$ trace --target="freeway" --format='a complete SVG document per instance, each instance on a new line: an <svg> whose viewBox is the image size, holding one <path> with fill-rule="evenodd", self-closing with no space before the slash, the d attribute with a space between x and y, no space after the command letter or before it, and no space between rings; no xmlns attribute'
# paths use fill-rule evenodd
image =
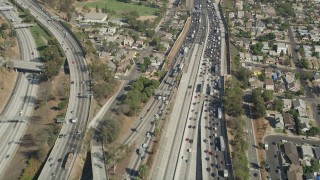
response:
<svg viewBox="0 0 320 180"><path fill-rule="evenodd" d="M70 73L70 78L74 83L70 85L70 91L69 102L65 118L66 122L61 129L60 134L64 135L63 137L57 139L48 159L45 164L39 177L39 179L70 179L74 163L82 147L81 145L84 134L82 131L86 129L91 101L91 82L89 73L87 69L87 64L86 60L82 55L83 53L79 45L73 37L59 22L51 19L50 15L46 12L34 1L28 1L16 0L17 4L25 8L29 9L31 14L42 24L48 28L50 32L54 35L64 50L69 65ZM75 153L70 163L66 163L68 153Z"/></svg>
<svg viewBox="0 0 320 180"><path fill-rule="evenodd" d="M29 119L33 112L33 109L35 104L36 94L38 90L38 75L29 73L19 73L15 88L10 99L7 104L5 108L1 114L3 120L0 127L0 178L4 176L6 171L10 171L7 169L17 150L21 139L24 135L28 126ZM34 61L39 56L36 50L36 45L34 40L29 29L17 29L15 30L18 41L20 45L20 52L21 60L26 61ZM21 23L19 16L13 8L2 13L6 19L10 19L15 24ZM2 1L0 4L4 5Z"/></svg>

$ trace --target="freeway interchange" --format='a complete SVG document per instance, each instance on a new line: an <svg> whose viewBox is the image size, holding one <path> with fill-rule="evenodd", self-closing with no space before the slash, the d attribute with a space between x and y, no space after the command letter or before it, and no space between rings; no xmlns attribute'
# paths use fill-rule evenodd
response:
<svg viewBox="0 0 320 180"><path fill-rule="evenodd" d="M149 151L153 146L155 123L166 113L169 100L175 100L166 130L160 143L160 150L151 174L152 179L199 179L226 178L232 179L232 170L230 156L227 146L226 130L221 99L224 86L224 43L221 37L224 32L219 15L217 4L209 0L205 1L195 0L194 8L192 12L192 25L188 36L185 40L178 56L172 64L173 69L167 73L159 87L157 97L149 101L143 110L136 125L132 128L132 132L123 143L128 145L137 144L136 154L128 166L127 178L135 177L139 168L149 156ZM40 174L39 179L70 179L74 163L81 149L84 135L87 125L91 102L91 86L90 73L82 68L88 65L82 54L81 47L71 35L58 21L52 20L47 12L35 2L30 0L26 1L18 0L16 2L20 7L29 9L31 14L43 25L47 27L56 38L65 52L69 66L71 80L69 102L64 124L52 150ZM16 134L14 128L8 128L9 124L1 127L0 133L8 133L0 148L8 148L3 150L14 154L18 146L14 142L25 133ZM22 60L34 59L38 57L37 53L32 53L36 46L33 40L20 38L20 33L17 33L19 39L22 43L22 47L29 47L28 52L24 52ZM1 116L28 116L32 115L33 105L27 108L10 108ZM22 75L19 82L23 87L16 94L26 92L34 97L37 87L36 83L29 83L24 81L25 75L30 78L30 74ZM11 157L1 152L1 161L10 161ZM31 37L25 29L20 30L23 37ZM18 127L25 130L26 125L19 123ZM37 82L37 76L31 75L31 80ZM178 75L181 75L181 81L177 81ZM0 173L4 167L1 162ZM15 16L8 12L7 16ZM18 18L14 21L19 22Z"/></svg>

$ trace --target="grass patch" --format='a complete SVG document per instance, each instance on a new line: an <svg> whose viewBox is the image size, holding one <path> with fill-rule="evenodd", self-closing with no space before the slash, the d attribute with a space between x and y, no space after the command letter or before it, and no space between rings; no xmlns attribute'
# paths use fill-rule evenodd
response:
<svg viewBox="0 0 320 180"><path fill-rule="evenodd" d="M230 11L235 11L236 9L234 5L234 0L224 0L222 4L223 9Z"/></svg>
<svg viewBox="0 0 320 180"><path fill-rule="evenodd" d="M138 3L128 3L120 2L116 0L100 0L96 2L82 2L77 5L79 7L87 6L91 8L95 8L97 6L100 8L104 8L105 6L108 10L109 11L113 11L117 13L117 14L121 14L126 13L130 11L137 11L140 16L143 16L154 15L154 13L159 9L157 8L147 7L147 6L136 4ZM110 13L107 15L114 16L114 14L112 13Z"/></svg>
<svg viewBox="0 0 320 180"><path fill-rule="evenodd" d="M47 45L47 42L45 42L49 39L49 35L38 25L34 26L30 28L33 36L35 40L37 46L37 50L41 52L42 51L44 50Z"/></svg>
<svg viewBox="0 0 320 180"><path fill-rule="evenodd" d="M35 179L35 175L36 175L41 165L41 162L39 160L32 158L28 160L28 164L26 168L23 171L22 175L20 179L23 180L30 180Z"/></svg>

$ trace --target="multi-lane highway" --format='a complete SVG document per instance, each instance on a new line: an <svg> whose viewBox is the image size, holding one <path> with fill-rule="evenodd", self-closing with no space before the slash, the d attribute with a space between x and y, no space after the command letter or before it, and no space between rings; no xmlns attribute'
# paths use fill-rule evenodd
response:
<svg viewBox="0 0 320 180"><path fill-rule="evenodd" d="M2 178L17 150L21 139L24 135L26 131L28 124L29 119L32 115L35 103L36 95L38 88L38 75L30 73L19 73L15 88L9 101L5 108L1 114L0 139L0 175ZM29 29L25 29L15 29L16 34L20 47L20 53L22 61L34 61L38 58L38 54L36 50L36 45L32 35ZM3 12L2 13L6 19L14 24L20 24L21 20L15 9L11 9ZM0 6L5 6L4 2L0 2Z"/></svg>
<svg viewBox="0 0 320 180"><path fill-rule="evenodd" d="M87 64L80 47L76 41L60 23L51 19L50 15L43 10L35 1L27 1L17 0L16 2L21 6L29 9L31 14L42 24L48 28L51 33L55 36L65 52L66 57L68 61L70 72L70 80L75 83L70 83L70 91L69 102L65 118L65 123L59 133L65 135L60 138L58 138L38 179L69 179L75 160L78 156L81 149L81 144L87 124L91 100L90 91L91 82L87 68ZM73 154L72 158L67 158L70 153Z"/></svg>

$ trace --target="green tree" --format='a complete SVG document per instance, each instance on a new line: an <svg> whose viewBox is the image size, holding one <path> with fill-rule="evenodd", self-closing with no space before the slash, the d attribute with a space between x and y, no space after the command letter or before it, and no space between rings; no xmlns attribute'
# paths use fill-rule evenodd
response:
<svg viewBox="0 0 320 180"><path fill-rule="evenodd" d="M263 94L262 92L262 96L264 100L265 101L267 101L265 102L269 101L273 99L273 91L271 90L264 90Z"/></svg>
<svg viewBox="0 0 320 180"><path fill-rule="evenodd" d="M284 108L284 104L282 100L276 99L275 99L273 103L273 110L277 110L276 111L282 112L283 108Z"/></svg>
<svg viewBox="0 0 320 180"><path fill-rule="evenodd" d="M234 117L238 117L245 113L242 107L242 105L243 99L242 101L243 94L243 90L239 87L233 87L231 88L227 88L226 91L225 95L223 98L224 101L227 114Z"/></svg>
<svg viewBox="0 0 320 180"><path fill-rule="evenodd" d="M266 115L266 109L265 102L262 96L261 89L259 88L255 89L254 89L252 93L252 98L254 106L253 108L254 114L254 115L258 117L258 118L263 117Z"/></svg>
<svg viewBox="0 0 320 180"><path fill-rule="evenodd" d="M308 131L307 129L306 134L309 136L316 136L320 134L320 129L317 127L313 127L315 126L311 127Z"/></svg>
<svg viewBox="0 0 320 180"><path fill-rule="evenodd" d="M145 164L144 164L140 166L138 170L139 174L139 176L143 179L147 174L149 170L149 167Z"/></svg>
<svg viewBox="0 0 320 180"><path fill-rule="evenodd" d="M320 169L320 165L318 161L314 159L311 159L311 166L304 166L303 169L304 173L311 173L318 172Z"/></svg>
<svg viewBox="0 0 320 180"><path fill-rule="evenodd" d="M303 58L301 61L301 66L306 69L310 68L309 67L309 64L307 60Z"/></svg>

